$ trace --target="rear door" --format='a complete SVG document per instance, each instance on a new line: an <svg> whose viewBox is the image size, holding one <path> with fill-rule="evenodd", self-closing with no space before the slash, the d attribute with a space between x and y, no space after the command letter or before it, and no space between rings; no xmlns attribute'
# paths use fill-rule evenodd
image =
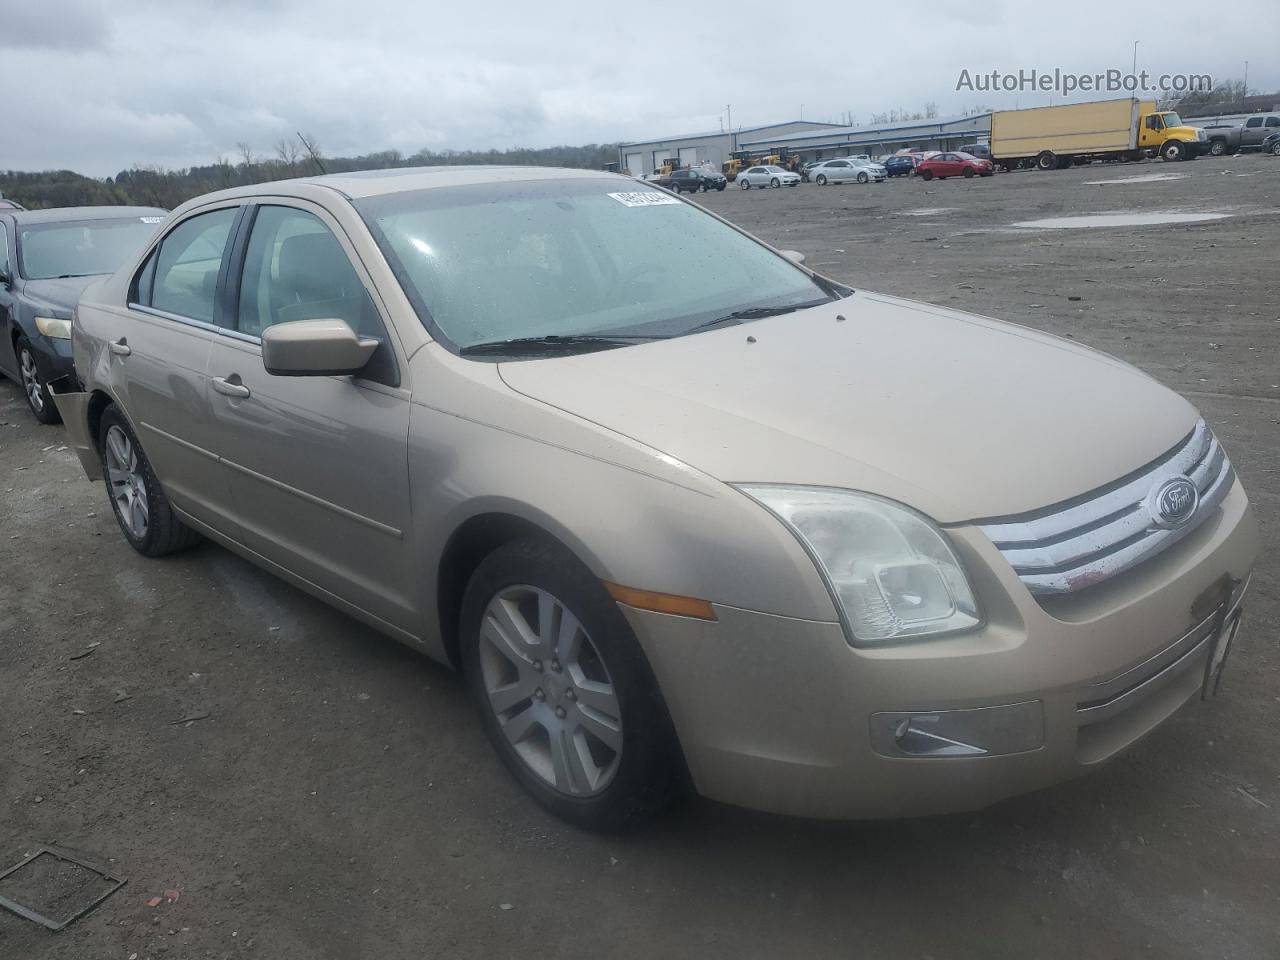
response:
<svg viewBox="0 0 1280 960"><path fill-rule="evenodd" d="M370 280L344 231L322 207L297 200L274 199L253 207L234 259L242 266L229 277L229 330L211 349L206 398L213 411L216 449L225 466L244 543L256 553L387 622L416 634L416 573L409 548L410 511L407 454L410 395L398 372L405 368L387 331L390 327ZM343 319L360 335L378 338L382 345L361 376L272 376L262 363L261 334L270 325L300 320Z"/></svg>
<svg viewBox="0 0 1280 960"><path fill-rule="evenodd" d="M13 273L17 262L12 252L11 221L4 217L0 217L0 274L9 279L0 281L0 371L16 380L19 374L16 356L12 348L13 339L12 326L16 321L16 309L14 291L15 280Z"/></svg>
<svg viewBox="0 0 1280 960"><path fill-rule="evenodd" d="M1260 117L1252 117L1247 120L1242 131L1241 140L1241 146L1250 147L1255 147L1260 146L1263 135L1264 127L1264 118Z"/></svg>
<svg viewBox="0 0 1280 960"><path fill-rule="evenodd" d="M233 203L196 211L172 227L151 250L132 280L126 310L111 319L116 336L109 344L108 362L113 366L111 382L117 383L124 409L173 506L235 539L239 534L229 517L229 492L212 451L210 412L205 390L206 368L212 343L219 338L217 289L229 266L228 255L243 208Z"/></svg>

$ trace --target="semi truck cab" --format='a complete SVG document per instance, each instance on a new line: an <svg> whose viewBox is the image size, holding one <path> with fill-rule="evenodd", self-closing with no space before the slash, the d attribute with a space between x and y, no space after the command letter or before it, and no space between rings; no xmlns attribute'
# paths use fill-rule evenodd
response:
<svg viewBox="0 0 1280 960"><path fill-rule="evenodd" d="M1193 159L1201 153L1207 142L1205 133L1203 129L1184 124L1180 116L1174 110L1142 114L1138 132L1138 144L1139 148L1161 156L1167 160Z"/></svg>

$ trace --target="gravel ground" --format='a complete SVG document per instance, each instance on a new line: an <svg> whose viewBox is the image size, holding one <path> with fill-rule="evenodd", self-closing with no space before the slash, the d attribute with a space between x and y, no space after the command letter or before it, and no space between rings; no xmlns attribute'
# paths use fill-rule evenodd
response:
<svg viewBox="0 0 1280 960"><path fill-rule="evenodd" d="M622 957L1124 957L1274 959L1280 952L1280 664L1275 643L1280 617L1280 307L1275 298L1280 227L1280 160L1252 157L1006 174L988 180L834 186L710 194L705 205L850 284L984 313L1073 337L1121 356L1193 398L1225 442L1256 507L1265 549L1220 698L1189 707L1124 758L1089 777L973 815L894 823L826 824L768 818L692 800L637 837L586 836L544 815L499 768L455 676L211 545L161 562L137 557L117 533L101 485L86 483L58 428L37 426L11 382L0 387L0 867L47 842L75 850L130 879L95 912L56 935L0 910L0 958L105 958ZM1057 230L1011 228L1027 219L1106 212L1218 212L1230 217L1196 224ZM1109 182L1171 172L1182 179Z"/></svg>

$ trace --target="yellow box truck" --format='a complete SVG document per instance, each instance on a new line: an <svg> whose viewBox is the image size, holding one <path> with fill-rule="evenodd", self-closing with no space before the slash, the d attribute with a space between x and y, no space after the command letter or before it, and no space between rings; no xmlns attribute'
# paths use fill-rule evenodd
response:
<svg viewBox="0 0 1280 960"><path fill-rule="evenodd" d="M990 147L993 161L1009 170L1031 160L1041 170L1059 169L1071 166L1077 160L1111 159L1136 160L1158 155L1169 161L1194 159L1208 148L1204 129L1185 125L1176 112L1158 110L1155 102L1131 98L993 112Z"/></svg>

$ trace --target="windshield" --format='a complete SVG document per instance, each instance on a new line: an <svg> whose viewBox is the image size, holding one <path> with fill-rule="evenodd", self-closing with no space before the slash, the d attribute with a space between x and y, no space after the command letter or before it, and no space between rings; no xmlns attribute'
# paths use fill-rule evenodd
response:
<svg viewBox="0 0 1280 960"><path fill-rule="evenodd" d="M517 338L630 335L677 336L738 310L808 304L832 298L831 293L795 265L688 203L620 178L575 178L422 190L370 198L355 203L422 319L443 340L458 349Z"/></svg>
<svg viewBox="0 0 1280 960"><path fill-rule="evenodd" d="M22 276L31 280L111 274L141 250L163 218L157 216L114 219L102 219L21 225L18 230L18 258Z"/></svg>
<svg viewBox="0 0 1280 960"><path fill-rule="evenodd" d="M1171 112L1166 112L1161 115L1166 127L1174 127L1181 126L1183 122L1178 113L1170 111Z"/></svg>

